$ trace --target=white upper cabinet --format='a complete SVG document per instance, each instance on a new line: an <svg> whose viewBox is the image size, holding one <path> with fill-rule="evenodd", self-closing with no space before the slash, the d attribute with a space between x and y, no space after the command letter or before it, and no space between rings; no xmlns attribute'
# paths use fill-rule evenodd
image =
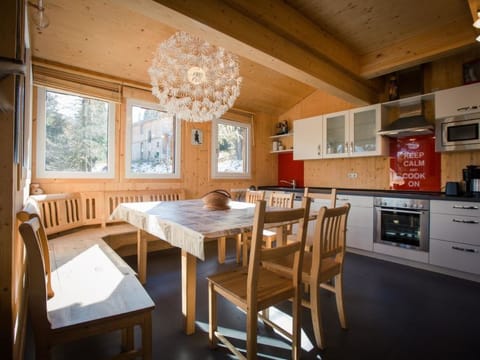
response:
<svg viewBox="0 0 480 360"><path fill-rule="evenodd" d="M350 156L367 156L386 155L388 151L388 141L377 133L382 128L381 115L381 105L379 104L355 109L350 111L349 142L350 140L349 152Z"/></svg>
<svg viewBox="0 0 480 360"><path fill-rule="evenodd" d="M293 147L294 148L293 155L294 160L318 159L322 158L323 147L322 140L323 140L322 136L323 116L316 116L310 118L300 119L293 122L294 129L293 142L294 142Z"/></svg>
<svg viewBox="0 0 480 360"><path fill-rule="evenodd" d="M480 83L477 83L468 85L442 90L435 92L435 118L439 119L451 116L462 115L471 113L480 112Z"/></svg>
<svg viewBox="0 0 480 360"><path fill-rule="evenodd" d="M349 126L349 112L347 111L340 112L324 115L323 130L323 143L325 144L324 151L324 158L345 157L348 153L348 146L349 142L348 138Z"/></svg>
<svg viewBox="0 0 480 360"><path fill-rule="evenodd" d="M361 156L368 156L385 155L387 150L386 141L381 136L377 134L381 127L381 107L379 104L331 114L324 115L324 143L326 143L324 157L327 158Z"/></svg>

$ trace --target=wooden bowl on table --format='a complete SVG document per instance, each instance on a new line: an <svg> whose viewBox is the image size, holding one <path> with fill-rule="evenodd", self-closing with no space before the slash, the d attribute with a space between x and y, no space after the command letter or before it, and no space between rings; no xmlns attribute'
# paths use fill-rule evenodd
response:
<svg viewBox="0 0 480 360"><path fill-rule="evenodd" d="M218 190L214 190L205 194L202 198L204 204L204 208L212 210L225 210L230 209L228 204L231 198L231 196L229 192L225 190L220 189Z"/></svg>

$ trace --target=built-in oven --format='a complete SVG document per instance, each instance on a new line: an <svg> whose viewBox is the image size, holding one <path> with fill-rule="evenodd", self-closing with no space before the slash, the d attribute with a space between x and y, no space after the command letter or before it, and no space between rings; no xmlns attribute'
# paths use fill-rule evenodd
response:
<svg viewBox="0 0 480 360"><path fill-rule="evenodd" d="M428 251L429 241L429 200L419 199L380 197L375 197L374 202L374 242L423 251Z"/></svg>

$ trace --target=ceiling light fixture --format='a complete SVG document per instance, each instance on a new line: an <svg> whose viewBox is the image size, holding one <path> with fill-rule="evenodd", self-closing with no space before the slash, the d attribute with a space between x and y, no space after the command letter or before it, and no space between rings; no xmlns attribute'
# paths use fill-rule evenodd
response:
<svg viewBox="0 0 480 360"><path fill-rule="evenodd" d="M45 9L44 2L43 0L38 0L36 4L32 2L28 2L29 5L36 9L37 10L33 11L31 17L33 22L36 26L38 30L42 30L48 27L49 25L49 20L45 13Z"/></svg>
<svg viewBox="0 0 480 360"><path fill-rule="evenodd" d="M153 95L157 97L161 105L170 113L174 113L178 117L185 120L196 122L208 121L221 117L234 103L240 92L240 86L242 79L239 75L238 57L222 48L212 45L207 42L185 32L178 32L159 45L148 71L151 81Z"/></svg>

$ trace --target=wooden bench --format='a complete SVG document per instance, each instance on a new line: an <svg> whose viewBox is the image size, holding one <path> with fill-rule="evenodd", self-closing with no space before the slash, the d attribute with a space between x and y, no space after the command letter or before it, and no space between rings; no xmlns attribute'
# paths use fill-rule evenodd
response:
<svg viewBox="0 0 480 360"><path fill-rule="evenodd" d="M122 332L121 352L115 359L142 357L147 360L152 358L152 335L151 312L155 305L136 277L135 272L123 261L121 257L106 244L95 229L89 229L79 232L73 232L48 241L37 207L31 202L16 216L21 223L19 227L26 248L29 307L36 346L36 359L49 359L54 345L86 337L119 330ZM62 202L51 201L52 208L61 204L66 206L65 221L72 224L79 221L76 197L74 196ZM135 325L141 328L141 347L135 348L134 331ZM46 222L52 221L47 215Z"/></svg>
<svg viewBox="0 0 480 360"><path fill-rule="evenodd" d="M136 254L137 234L137 229L132 225L111 220L110 216L114 209L122 202L163 201L170 201L186 199L184 189L168 189L166 190L136 190L114 191L76 192L70 193L35 195L30 196L29 201L36 207L41 219L47 235L56 236L72 230L77 231L96 226L98 235L104 239L113 249L123 256ZM144 232L147 242L148 252L172 247L169 244Z"/></svg>

